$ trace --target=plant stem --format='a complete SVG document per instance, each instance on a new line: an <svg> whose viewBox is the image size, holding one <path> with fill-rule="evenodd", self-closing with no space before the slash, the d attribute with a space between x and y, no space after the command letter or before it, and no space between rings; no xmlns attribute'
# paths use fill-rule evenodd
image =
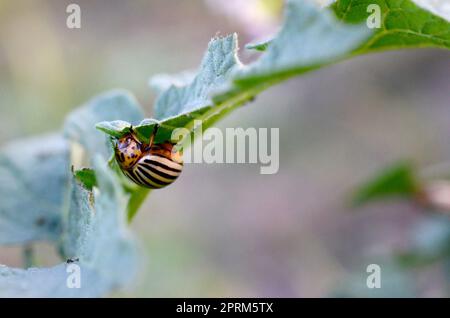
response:
<svg viewBox="0 0 450 318"><path fill-rule="evenodd" d="M129 200L127 212L128 219L128 223L131 223L132 220L150 192L150 189L145 189L143 188L133 192Z"/></svg>

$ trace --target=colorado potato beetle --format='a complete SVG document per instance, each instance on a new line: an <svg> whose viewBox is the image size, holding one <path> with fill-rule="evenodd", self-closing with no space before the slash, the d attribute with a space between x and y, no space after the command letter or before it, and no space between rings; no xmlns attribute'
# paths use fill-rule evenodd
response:
<svg viewBox="0 0 450 318"><path fill-rule="evenodd" d="M152 144L157 130L156 126L148 144L143 143L138 140L133 132L131 132L116 141L114 146L115 156L120 168L125 175L135 183L141 186L152 189L157 189L162 188L174 182L181 173L183 166L182 156L180 152L175 150L173 144L169 142L158 144Z"/></svg>

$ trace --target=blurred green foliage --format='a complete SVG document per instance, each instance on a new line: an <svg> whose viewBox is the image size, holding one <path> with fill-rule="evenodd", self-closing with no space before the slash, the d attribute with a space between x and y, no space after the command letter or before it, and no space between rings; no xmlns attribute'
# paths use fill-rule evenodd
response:
<svg viewBox="0 0 450 318"><path fill-rule="evenodd" d="M385 169L384 171L380 172L371 180L367 181L367 183L360 186L353 198L353 203L356 205L360 205L379 199L384 199L388 197L396 197L413 198L414 196L419 194L420 189L419 182L415 174L415 170L412 164L408 163L399 163Z"/></svg>

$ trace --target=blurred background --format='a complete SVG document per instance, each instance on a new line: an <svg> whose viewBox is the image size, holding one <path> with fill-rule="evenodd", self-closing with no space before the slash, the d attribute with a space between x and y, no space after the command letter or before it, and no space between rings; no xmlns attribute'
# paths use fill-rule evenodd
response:
<svg viewBox="0 0 450 318"><path fill-rule="evenodd" d="M147 297L259 297L406 296L450 296L450 257L443 257L419 267L404 266L395 261L395 254L418 246L425 251L432 250L438 244L450 244L450 217L431 214L404 200L374 203L359 209L348 208L349 195L357 185L387 165L402 159L411 159L419 168L450 160L450 85L449 81L450 61L448 51L423 49L362 56L303 76L266 91L250 104L232 114L219 123L218 127L280 127L280 171L274 175L260 175L258 165L187 164L181 179L168 188L153 192L133 222L132 227L146 256L139 278L134 285L113 295ZM0 0L0 145L17 138L45 133L61 129L65 116L73 109L105 90L124 88L133 91L150 118L155 96L148 86L149 77L158 73L172 73L197 68L210 37L238 32L241 49L238 55L248 63L258 55L244 50L245 43L268 36L276 32L281 16L283 1L271 0L126 1L112 0L20 0L14 1ZM382 267L382 289L373 291L366 287L366 267L373 262ZM23 266L20 248L1 246L0 263L17 267ZM66 6L72 2L80 4L82 29L66 28ZM51 245L38 243L37 256L39 265L54 265L59 261Z"/></svg>

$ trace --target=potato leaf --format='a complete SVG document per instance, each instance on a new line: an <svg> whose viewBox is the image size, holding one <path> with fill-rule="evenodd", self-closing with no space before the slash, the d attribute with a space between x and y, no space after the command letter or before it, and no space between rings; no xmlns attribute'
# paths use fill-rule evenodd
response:
<svg viewBox="0 0 450 318"><path fill-rule="evenodd" d="M379 29L375 28L375 32L355 53L362 53L390 49L396 49L416 47L427 47L450 48L450 23L444 19L420 7L413 2L408 0L339 0L333 6L334 11L340 20L350 23L360 23L366 21L369 15L367 9L369 5L378 5L381 10L381 26Z"/></svg>
<svg viewBox="0 0 450 318"><path fill-rule="evenodd" d="M339 0L329 8L321 9L305 1L297 0L289 0L286 5L284 24L274 39L260 43L249 44L248 48L264 51L261 57L249 65L242 65L237 56L237 39L236 35L213 39L210 43L197 74L184 72L178 76L158 75L150 81L160 94L155 105L155 117L160 123L162 128L156 136L156 142L162 142L170 139L171 133L175 128L184 127L194 130L193 120L197 119L202 120L204 129L210 126L227 113L250 101L260 92L273 85L292 77L342 60L357 55L379 50L419 47L428 47L449 48L450 24L444 19L420 7L408 0L362 0ZM369 4L380 5L382 22L381 29L369 29L366 22L371 13L368 9ZM114 132L103 128L108 124L102 123L97 127L113 136L126 133L126 129L117 128ZM148 135L144 135L144 140L148 140Z"/></svg>
<svg viewBox="0 0 450 318"><path fill-rule="evenodd" d="M155 118L160 121L161 128L156 137L156 143L170 139L171 133L175 128L184 127L194 130L193 120L197 119L203 121L203 128L207 128L227 113L253 99L256 94L268 87L289 77L344 57L353 49L359 46L372 32L365 27L349 25L338 22L331 11L323 11L307 2L296 0L290 0L287 5L284 24L276 39L271 42L268 48L261 58L253 64L245 66L240 62L237 56L238 42L235 34L220 38L213 39L209 44L198 72L191 82L186 83L186 77L181 81L174 80L170 87L166 81L172 78L167 76L163 85L156 85L160 92L162 87L169 87L162 91L156 101L155 108ZM101 123L98 128L109 134L104 128L107 124ZM153 82L160 83L159 76ZM180 78L174 75L173 79ZM114 132L109 135L118 134Z"/></svg>
<svg viewBox="0 0 450 318"><path fill-rule="evenodd" d="M10 297L19 296L57 297L82 296L101 296L113 289L121 286L132 278L136 268L136 246L125 226L130 194L126 192L116 172L107 165L104 155L109 155L111 150L104 135L94 129L94 123L100 120L117 120L124 118L132 122L140 122L143 117L140 107L128 93L120 91L114 91L94 99L71 114L66 121L65 131L68 141L59 136L44 137L23 141L18 141L5 148L0 156L0 231L0 243L22 243L45 239L52 240L59 248L61 255L66 259L73 259L81 269L81 288L68 288L67 279L71 276L66 271L72 264L62 264L49 268L12 269L5 266L0 266L0 296ZM76 142L95 170L83 169L71 175L69 158L73 159L75 150L67 145Z"/></svg>
<svg viewBox="0 0 450 318"><path fill-rule="evenodd" d="M74 178L72 177L70 195L71 199L64 225L65 230L63 238L62 248L63 254L72 259L73 263L64 263L48 268L40 268L18 269L0 266L0 297L98 297L130 281L134 276L136 269L137 252L134 242L125 226L125 215L128 198L116 176L102 158L97 158L94 162L98 180L98 185L93 192L86 189ZM71 284L73 267L78 265L80 288Z"/></svg>
<svg viewBox="0 0 450 318"><path fill-rule="evenodd" d="M111 154L111 148L104 135L95 129L96 123L104 121L110 121L109 127L103 127L103 131L112 134L119 128L123 130L128 123L137 124L144 118L142 110L140 106L133 95L123 90L117 90L108 92L94 98L78 108L67 117L64 127L65 136L73 142L80 143L91 159L94 154L100 154L104 157L110 158Z"/></svg>
<svg viewBox="0 0 450 318"><path fill-rule="evenodd" d="M69 151L66 141L58 135L50 135L30 138L15 141L3 147L0 153L0 244L22 244L27 242L45 240L56 241L61 233L61 212L65 191L69 176Z"/></svg>

